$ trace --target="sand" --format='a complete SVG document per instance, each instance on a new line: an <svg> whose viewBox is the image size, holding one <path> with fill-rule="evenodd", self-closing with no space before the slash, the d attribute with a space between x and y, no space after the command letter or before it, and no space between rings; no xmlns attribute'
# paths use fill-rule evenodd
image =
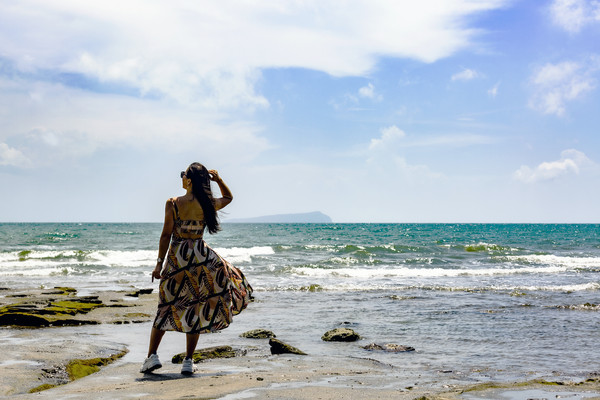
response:
<svg viewBox="0 0 600 400"><path fill-rule="evenodd" d="M103 302L130 306L97 308L81 318L96 319L101 325L29 329L0 328L0 397L15 399L294 399L372 399L463 398L467 400L486 399L569 398L600 398L600 379L591 376L589 383L579 380L556 385L527 381L525 376L521 382L490 383L473 387L455 383L448 374L440 373L438 382L420 381L418 375L408 378L395 367L367 358L342 357L334 355L270 355L268 340L243 339L236 343L220 343L233 346L245 354L236 358L207 360L198 364L199 372L189 377L180 374L180 365L170 363L170 356L181 351L184 335L176 333L167 333L159 352L164 367L151 374L142 374L138 372L145 355L151 318L143 315L153 315L156 305L156 294L144 295L134 298L125 296L126 292L105 292L99 295ZM66 378L60 367L72 359L81 358L106 357L124 350L130 351L127 355L89 376L37 393L26 393L31 389L45 383L56 382ZM44 296L39 290L28 290L19 302L29 298L38 300ZM14 302L15 298L3 296L0 300L0 305Z"/></svg>

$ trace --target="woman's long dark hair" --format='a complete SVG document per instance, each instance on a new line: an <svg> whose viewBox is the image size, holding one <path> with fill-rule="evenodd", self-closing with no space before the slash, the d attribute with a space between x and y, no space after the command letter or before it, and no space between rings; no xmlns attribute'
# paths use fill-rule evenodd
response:
<svg viewBox="0 0 600 400"><path fill-rule="evenodd" d="M211 189L210 180L210 176L207 169L200 163L195 162L190 165L186 171L186 177L192 181L192 193L201 206L203 211L206 224L209 233L213 234L219 231L220 229L217 212L214 205L214 201Z"/></svg>

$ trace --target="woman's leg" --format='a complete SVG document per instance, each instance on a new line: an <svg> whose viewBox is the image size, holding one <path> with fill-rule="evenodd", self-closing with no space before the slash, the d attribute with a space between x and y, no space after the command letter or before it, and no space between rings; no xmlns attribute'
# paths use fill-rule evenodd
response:
<svg viewBox="0 0 600 400"><path fill-rule="evenodd" d="M199 334L186 334L186 357L188 358L192 358L192 356L196 348L197 343L199 339Z"/></svg>
<svg viewBox="0 0 600 400"><path fill-rule="evenodd" d="M148 357L153 354L156 354L161 341L165 333L165 331L161 330L158 329L153 327L151 333L148 353Z"/></svg>

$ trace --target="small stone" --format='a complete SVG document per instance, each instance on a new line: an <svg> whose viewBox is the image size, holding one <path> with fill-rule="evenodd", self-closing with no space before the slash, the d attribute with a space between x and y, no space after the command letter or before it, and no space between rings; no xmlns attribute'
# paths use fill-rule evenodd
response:
<svg viewBox="0 0 600 400"><path fill-rule="evenodd" d="M361 338L360 335L353 330L348 328L337 328L327 332L320 338L324 341L350 342L359 340Z"/></svg>
<svg viewBox="0 0 600 400"><path fill-rule="evenodd" d="M410 346L399 345L395 344L387 344L383 346L385 351L390 352L406 352L415 351L415 348Z"/></svg>
<svg viewBox="0 0 600 400"><path fill-rule="evenodd" d="M394 344L387 344L381 345L374 343L372 343L365 346L360 346L364 349L372 351L381 351L397 353L398 352L405 352L416 351L413 347Z"/></svg>
<svg viewBox="0 0 600 400"><path fill-rule="evenodd" d="M307 355L304 352L292 346L285 343L278 339L272 338L269 340L269 344L271 347L271 354L286 354L286 353L302 355Z"/></svg>
<svg viewBox="0 0 600 400"><path fill-rule="evenodd" d="M264 381L264 378L260 377L257 377L256 380L259 381Z"/></svg>
<svg viewBox="0 0 600 400"><path fill-rule="evenodd" d="M245 338L258 339L262 339L275 338L276 336L273 332L265 329L255 329L243 333L239 336Z"/></svg>
<svg viewBox="0 0 600 400"><path fill-rule="evenodd" d="M360 346L364 349L372 351L375 350L383 350L383 346L380 345L375 343L371 343L369 344L364 346Z"/></svg>

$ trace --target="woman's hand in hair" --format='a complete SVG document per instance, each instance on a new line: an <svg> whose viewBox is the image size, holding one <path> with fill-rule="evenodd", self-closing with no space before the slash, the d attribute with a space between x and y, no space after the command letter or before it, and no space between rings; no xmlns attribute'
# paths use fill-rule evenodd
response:
<svg viewBox="0 0 600 400"><path fill-rule="evenodd" d="M216 170L209 170L210 178L213 181L217 183L221 192L222 198L215 198L214 201L215 209L219 210L223 208L229 204L232 200L233 196L230 190L219 175Z"/></svg>
<svg viewBox="0 0 600 400"><path fill-rule="evenodd" d="M210 180L217 182L221 181L222 180L219 175L217 170L210 170L208 171L210 178Z"/></svg>

